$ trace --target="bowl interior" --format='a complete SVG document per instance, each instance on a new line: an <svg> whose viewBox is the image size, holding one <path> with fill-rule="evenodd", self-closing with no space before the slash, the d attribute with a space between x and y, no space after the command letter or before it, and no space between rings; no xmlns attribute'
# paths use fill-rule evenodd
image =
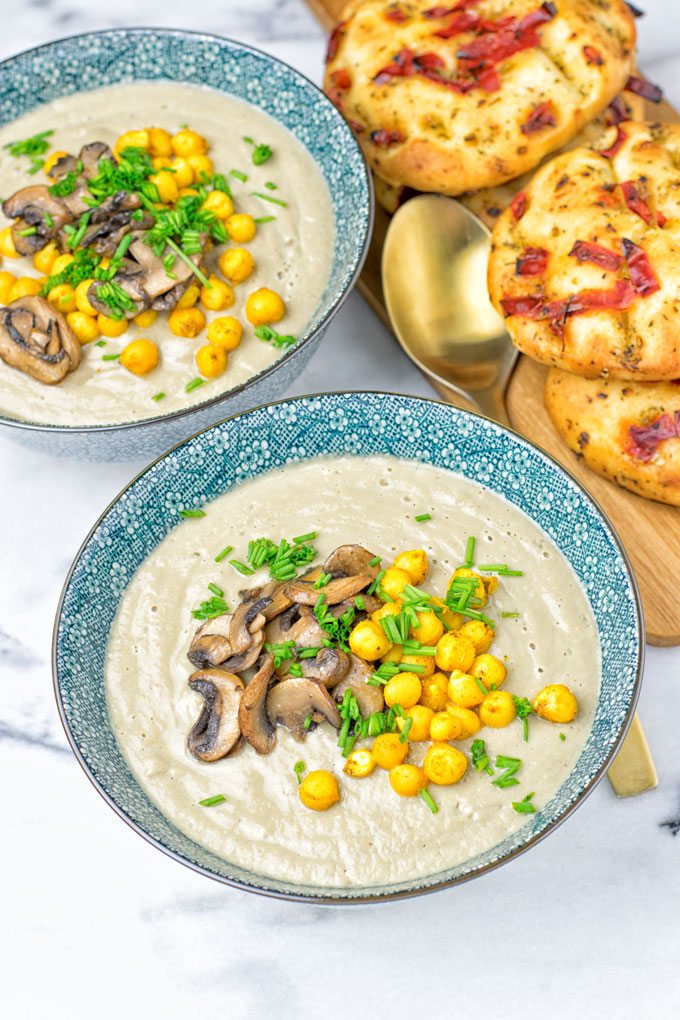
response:
<svg viewBox="0 0 680 1020"><path fill-rule="evenodd" d="M276 361L243 384L187 409L186 413L225 399L274 371L326 325L350 289L361 268L371 231L373 212L372 185L362 152L346 122L322 92L299 72L271 56L234 41L206 34L166 29L114 29L64 38L14 56L0 63L0 127L31 110L60 97L121 83L165 80L212 88L257 106L287 128L309 152L323 176L330 192L335 224L333 259L329 279L319 304L297 342ZM164 417L162 411L135 424ZM69 426L54 426L68 432Z"/></svg>
<svg viewBox="0 0 680 1020"><path fill-rule="evenodd" d="M55 629L55 683L62 717L74 749L96 786L123 818L160 848L207 875L250 889L277 895L334 902L387 898L435 888L478 874L528 847L567 815L601 775L626 728L634 708L642 654L640 615L635 585L614 534L591 499L555 462L522 438L485 419L434 401L377 393L341 393L299 398L261 407L221 423L180 445L142 473L116 500L94 528L77 557L65 587ZM553 798L519 830L492 849L456 867L421 879L370 888L322 888L288 883L246 872L202 848L176 829L152 803L132 775L116 743L108 719L103 670L109 630L125 587L150 551L181 521L179 510L197 508L249 478L286 464L322 455L383 454L429 463L479 482L523 510L552 538L580 578L597 622L602 656L602 683L593 726L577 765Z"/></svg>

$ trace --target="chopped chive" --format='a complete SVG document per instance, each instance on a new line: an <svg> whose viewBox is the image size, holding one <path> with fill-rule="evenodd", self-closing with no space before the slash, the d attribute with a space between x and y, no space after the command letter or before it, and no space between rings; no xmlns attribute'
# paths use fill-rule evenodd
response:
<svg viewBox="0 0 680 1020"><path fill-rule="evenodd" d="M526 743L529 738L529 733L528 720L533 711L531 703L527 698L513 695L513 702L516 710L517 716L522 723L523 729L523 739Z"/></svg>
<svg viewBox="0 0 680 1020"><path fill-rule="evenodd" d="M233 168L230 172L230 176L244 183L248 180L248 176L244 173Z"/></svg>
<svg viewBox="0 0 680 1020"><path fill-rule="evenodd" d="M477 570L486 571L498 571L507 569L507 564L481 564L477 566Z"/></svg>
<svg viewBox="0 0 680 1020"><path fill-rule="evenodd" d="M355 597L354 602L355 607L361 611L364 611L366 607L364 602L363 596L360 595Z"/></svg>
<svg viewBox="0 0 680 1020"><path fill-rule="evenodd" d="M464 564L468 568L472 568L474 561L474 556L476 539L471 536L467 539Z"/></svg>
<svg viewBox="0 0 680 1020"><path fill-rule="evenodd" d="M275 216L270 215L270 216L259 217L254 219L254 223L259 225L277 220Z"/></svg>
<svg viewBox="0 0 680 1020"><path fill-rule="evenodd" d="M120 359L120 352L115 354L106 354L102 356L102 361L114 361Z"/></svg>
<svg viewBox="0 0 680 1020"><path fill-rule="evenodd" d="M519 813L536 813L536 808L531 802L531 801L535 794L531 792L519 802L512 802L512 806L515 811Z"/></svg>
<svg viewBox="0 0 680 1020"><path fill-rule="evenodd" d="M318 647L308 647L304 648L298 652L298 658L301 660L316 657L321 650L321 648L317 646Z"/></svg>
<svg viewBox="0 0 680 1020"><path fill-rule="evenodd" d="M22 237L26 237L34 235L37 233L37 226L32 226L19 231L18 232L18 236Z"/></svg>
<svg viewBox="0 0 680 1020"><path fill-rule="evenodd" d="M429 809L432 814L438 813L439 809L436 803L432 797L427 790L421 790L419 795Z"/></svg>
<svg viewBox="0 0 680 1020"><path fill-rule="evenodd" d="M240 561L232 558L229 562L238 572L245 576L253 575L254 570L250 567Z"/></svg>
<svg viewBox="0 0 680 1020"><path fill-rule="evenodd" d="M559 738L562 742L566 741L566 735L562 732L559 733Z"/></svg>
<svg viewBox="0 0 680 1020"><path fill-rule="evenodd" d="M106 346L106 341L102 340L100 340L96 342L94 346L101 348Z"/></svg>
<svg viewBox="0 0 680 1020"><path fill-rule="evenodd" d="M298 780L298 784L302 784L302 775L306 769L306 765L304 761L300 760L294 764L293 768Z"/></svg>
<svg viewBox="0 0 680 1020"><path fill-rule="evenodd" d="M162 391L160 391L160 392L153 395L151 399L157 402L165 398L166 394Z"/></svg>
<svg viewBox="0 0 680 1020"><path fill-rule="evenodd" d="M292 663L289 668L289 673L290 675L298 678L303 676L303 672L300 666L296 663Z"/></svg>
<svg viewBox="0 0 680 1020"><path fill-rule="evenodd" d="M205 807L210 807L222 803L226 801L226 796L219 794L199 801L199 805Z"/></svg>
<svg viewBox="0 0 680 1020"><path fill-rule="evenodd" d="M378 566L381 562L381 557L379 556L374 556L369 562L369 566L373 566L371 567Z"/></svg>
<svg viewBox="0 0 680 1020"><path fill-rule="evenodd" d="M514 618L518 618L521 614L518 612L501 612L501 618L509 619Z"/></svg>
<svg viewBox="0 0 680 1020"><path fill-rule="evenodd" d="M223 597L216 596L201 603L197 609L193 610L191 614L195 619L204 620L211 620L228 612L228 606Z"/></svg>
<svg viewBox="0 0 680 1020"><path fill-rule="evenodd" d="M415 516L415 521L419 523L431 520L432 519L432 515L428 513L426 513Z"/></svg>
<svg viewBox="0 0 680 1020"><path fill-rule="evenodd" d="M273 182L269 181L265 183L264 187L270 190L278 190L278 186Z"/></svg>
<svg viewBox="0 0 680 1020"><path fill-rule="evenodd" d="M218 563L225 559L233 550L233 546L227 546L219 553L215 556L214 561Z"/></svg>
<svg viewBox="0 0 680 1020"><path fill-rule="evenodd" d="M185 387L185 393L191 393L196 389L203 385L204 381L202 378L197 377L190 381Z"/></svg>
<svg viewBox="0 0 680 1020"><path fill-rule="evenodd" d="M475 682L485 697L489 692L482 681L479 677L474 677Z"/></svg>
<svg viewBox="0 0 680 1020"><path fill-rule="evenodd" d="M206 516L206 512L201 509L188 509L179 509L179 516L183 518L201 518Z"/></svg>
<svg viewBox="0 0 680 1020"><path fill-rule="evenodd" d="M292 540L295 545L298 545L306 542L315 540L318 537L316 532L312 531L301 536L294 537Z"/></svg>
<svg viewBox="0 0 680 1020"><path fill-rule="evenodd" d="M219 586L213 583L209 583L207 587L211 591L217 596L224 596L224 591Z"/></svg>
<svg viewBox="0 0 680 1020"><path fill-rule="evenodd" d="M524 572L520 570L510 569L504 569L497 572L499 576L514 577L524 576Z"/></svg>
<svg viewBox="0 0 680 1020"><path fill-rule="evenodd" d="M401 743L406 742L411 729L413 722L413 717L408 717L405 722L399 738Z"/></svg>
<svg viewBox="0 0 680 1020"><path fill-rule="evenodd" d="M311 726L312 722L312 715L310 712L305 718L303 724L303 730L309 730Z"/></svg>
<svg viewBox="0 0 680 1020"><path fill-rule="evenodd" d="M278 199L273 196L262 193L256 192L252 192L251 195L259 198L282 207L288 207L288 202Z"/></svg>

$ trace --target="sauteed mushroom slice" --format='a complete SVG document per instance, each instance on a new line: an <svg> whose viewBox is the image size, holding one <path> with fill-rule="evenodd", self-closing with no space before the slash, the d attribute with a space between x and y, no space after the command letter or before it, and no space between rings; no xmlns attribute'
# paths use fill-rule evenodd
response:
<svg viewBox="0 0 680 1020"><path fill-rule="evenodd" d="M206 621L197 629L188 652L189 661L199 668L218 666L233 672L240 672L253 666L259 656L264 640L264 630L265 618L257 613L248 625L249 643L241 652L236 653L232 644L232 625L235 614L227 613Z"/></svg>
<svg viewBox="0 0 680 1020"><path fill-rule="evenodd" d="M232 655L222 663L222 667L231 671L239 673L251 668L256 662L260 655L264 642L264 617L258 614L253 622L253 630L251 634L251 642L248 648L240 654Z"/></svg>
<svg viewBox="0 0 680 1020"><path fill-rule="evenodd" d="M378 575L380 568L377 564L372 565L371 560L375 559L375 555L358 544L347 544L336 548L327 558L323 565L323 573L330 573L333 577L342 576L354 576L368 573L373 581Z"/></svg>
<svg viewBox="0 0 680 1020"><path fill-rule="evenodd" d="M134 303L134 310L125 311L126 318L132 317L148 307L149 301L143 287L144 279L144 271L139 264L130 259L124 258L115 277L115 282L120 285ZM110 316L110 308L104 299L99 296L106 282L95 280L88 289L87 295L90 302L96 310Z"/></svg>
<svg viewBox="0 0 680 1020"><path fill-rule="evenodd" d="M328 690L332 690L342 679L350 668L350 656L340 649L323 647L314 657L300 659L298 665L304 677L312 677L321 681ZM287 660L281 665L290 668L291 660Z"/></svg>
<svg viewBox="0 0 680 1020"><path fill-rule="evenodd" d="M297 741L304 741L307 733L304 727L305 720L310 716L313 722L319 723L326 720L337 729L340 725L340 716L336 705L321 681L310 677L289 677L274 686L267 696L266 709L270 720L276 724L285 726Z"/></svg>
<svg viewBox="0 0 680 1020"><path fill-rule="evenodd" d="M218 669L208 669L195 672L188 679L189 687L204 698L204 704L198 719L188 735L188 747L193 756L204 762L211 762L219 760L235 750L240 741L241 733L239 722L239 710L245 686L238 676Z"/></svg>
<svg viewBox="0 0 680 1020"><path fill-rule="evenodd" d="M14 300L9 306L0 309L0 358L7 363L43 383L54 384L61 382L65 376L79 366L81 355L81 347L63 316L41 297L32 296Z"/></svg>
<svg viewBox="0 0 680 1020"><path fill-rule="evenodd" d="M333 691L333 696L336 702L341 703L346 690L350 689L354 694L361 713L364 717L383 710L385 703L382 688L372 686L367 683L373 672L372 667L352 653L349 671L340 681Z"/></svg>
<svg viewBox="0 0 680 1020"><path fill-rule="evenodd" d="M151 301L174 289L178 284L186 283L194 274L184 260L176 259L171 269L173 276L169 275L165 268L164 257L175 253L169 248L161 256L157 256L145 241L140 238L133 241L128 250L129 255L137 261L144 269L144 288ZM202 254L191 257L196 265L200 264Z"/></svg>
<svg viewBox="0 0 680 1020"><path fill-rule="evenodd" d="M2 210L7 217L16 221L12 227L12 237L17 252L22 255L30 255L43 248L49 240L55 238L64 225L72 221L72 215L62 201L51 195L46 185L34 185L19 190L2 204Z"/></svg>
<svg viewBox="0 0 680 1020"><path fill-rule="evenodd" d="M314 587L313 582L298 580L288 583L286 587L286 594L295 602L310 606L316 603L320 595L324 595L327 605L334 605L344 601L359 593L371 583L372 577L368 574L361 574L353 577L339 577L332 580L324 587L319 589Z"/></svg>
<svg viewBox="0 0 680 1020"><path fill-rule="evenodd" d="M249 682L243 694L239 708L239 723L242 734L250 745L260 754L267 754L271 752L276 742L276 730L267 713L266 700L274 668L274 660L272 654L266 654L263 658L258 671Z"/></svg>

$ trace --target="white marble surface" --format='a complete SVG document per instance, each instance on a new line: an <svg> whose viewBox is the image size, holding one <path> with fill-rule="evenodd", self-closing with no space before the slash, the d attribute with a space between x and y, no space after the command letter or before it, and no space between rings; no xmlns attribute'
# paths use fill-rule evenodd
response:
<svg viewBox="0 0 680 1020"><path fill-rule="evenodd" d="M680 1015L680 757L678 750L680 650L649 649L640 709L661 775L659 789L635 800L618 802L604 781L576 815L532 852L479 881L437 895L391 905L333 910L270 901L219 887L166 858L125 827L91 788L67 747L54 707L49 662L52 620L64 573L94 518L141 465L92 466L52 461L0 439L0 786L3 818L0 857L0 1015L20 1018L163 1017L168 1020L217 1009L226 1020L295 1020L322 1015L330 1020L361 1012L398 1018L414 1012L431 1020L470 1015L511 1020L609 1017L670 1020ZM119 0L111 6L84 0L3 0L0 57L60 35L112 25L159 24L209 30L261 45L318 79L324 37L300 0L205 0L196 6L174 0ZM431 392L358 297L351 298L293 392L372 386L425 394ZM680 14L675 0L645 0L651 12L641 24L641 67L680 105ZM666 578L668 598L677 598L677 579Z"/></svg>

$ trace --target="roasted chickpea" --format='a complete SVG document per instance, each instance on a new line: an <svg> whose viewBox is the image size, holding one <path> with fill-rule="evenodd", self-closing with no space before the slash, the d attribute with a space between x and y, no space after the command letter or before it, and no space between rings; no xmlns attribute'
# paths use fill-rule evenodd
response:
<svg viewBox="0 0 680 1020"><path fill-rule="evenodd" d="M226 222L226 227L231 241L239 244L248 243L255 237L257 229L254 219L251 215L238 213L230 216Z"/></svg>
<svg viewBox="0 0 680 1020"><path fill-rule="evenodd" d="M532 702L533 711L540 717L548 721L559 723L569 723L578 715L578 704L576 698L567 686L562 684L551 684L543 688L535 697Z"/></svg>
<svg viewBox="0 0 680 1020"><path fill-rule="evenodd" d="M67 314L76 311L77 307L77 294L69 284L60 284L50 290L48 296L48 300L57 310L63 314Z"/></svg>
<svg viewBox="0 0 680 1020"><path fill-rule="evenodd" d="M365 748L353 750L348 756L343 769L344 773L354 778L362 778L371 774L375 769L377 764L371 751Z"/></svg>
<svg viewBox="0 0 680 1020"><path fill-rule="evenodd" d="M151 156L155 158L166 158L171 157L173 152L172 143L172 138L169 132L161 128L153 127L148 129L148 145Z"/></svg>
<svg viewBox="0 0 680 1020"><path fill-rule="evenodd" d="M212 311L220 311L232 306L235 300L235 296L232 288L226 283L215 275L211 274L209 278L209 287L203 286L200 293L202 305Z"/></svg>
<svg viewBox="0 0 680 1020"><path fill-rule="evenodd" d="M487 596L489 597L494 594L498 587L498 577L491 575L483 578L483 582Z"/></svg>
<svg viewBox="0 0 680 1020"><path fill-rule="evenodd" d="M461 736L462 730L462 726L460 720L446 711L441 711L434 714L430 723L430 739L439 742L457 739Z"/></svg>
<svg viewBox="0 0 680 1020"><path fill-rule="evenodd" d="M219 258L218 263L221 272L231 283L240 283L247 279L251 274L256 266L252 255L245 248L231 248L225 250Z"/></svg>
<svg viewBox="0 0 680 1020"><path fill-rule="evenodd" d="M484 653L475 657L475 659L469 671L472 675L481 679L487 689L496 688L501 687L507 676L507 670L505 666L497 657L488 653Z"/></svg>
<svg viewBox="0 0 680 1020"><path fill-rule="evenodd" d="M175 175L168 169L163 169L149 178L149 180L157 189L160 201L165 204L169 204L174 203L177 199L179 190L175 179Z"/></svg>
<svg viewBox="0 0 680 1020"><path fill-rule="evenodd" d="M394 733L384 733L376 737L371 750L374 760L379 767L386 770L390 770L402 763L408 754L409 744L407 740L402 742L398 734Z"/></svg>
<svg viewBox="0 0 680 1020"><path fill-rule="evenodd" d="M228 352L235 350L240 345L243 331L241 323L234 316L223 316L215 319L211 322L208 328L207 336L209 343Z"/></svg>
<svg viewBox="0 0 680 1020"><path fill-rule="evenodd" d="M495 636L493 629L481 620L469 620L461 626L458 633L469 639L475 647L476 654L479 655L487 651L491 645Z"/></svg>
<svg viewBox="0 0 680 1020"><path fill-rule="evenodd" d="M435 712L439 712L445 709L448 698L448 677L440 672L434 672L432 675L424 677L421 681L422 691L420 699L420 703Z"/></svg>
<svg viewBox="0 0 680 1020"><path fill-rule="evenodd" d="M167 168L172 171L174 179L178 189L182 189L186 188L192 184L194 180L194 173L191 164L184 158L177 158L172 160L167 164Z"/></svg>
<svg viewBox="0 0 680 1020"><path fill-rule="evenodd" d="M178 157L187 158L191 156L203 154L208 151L208 144L205 138L191 129L186 128L180 130L171 137L171 144L172 150Z"/></svg>
<svg viewBox="0 0 680 1020"><path fill-rule="evenodd" d="M222 375L227 368L228 358L226 351L211 344L206 344L198 349L195 356L198 369L202 376L208 379L216 378Z"/></svg>
<svg viewBox="0 0 680 1020"><path fill-rule="evenodd" d="M449 585L451 585L455 578L477 578L479 583L474 589L473 594L476 598L480 599L480 603L475 605L476 610L486 604L487 598L487 590L484 583L485 579L480 575L471 569L465 567L461 567L456 569L449 579Z"/></svg>
<svg viewBox="0 0 680 1020"><path fill-rule="evenodd" d="M172 332L178 336L190 338L194 338L202 331L206 324L206 319L202 311L194 306L190 308L182 309L175 308L170 314L168 318L168 324Z"/></svg>
<svg viewBox="0 0 680 1020"><path fill-rule="evenodd" d="M510 724L516 716L516 711L512 695L508 691L492 690L484 699L479 707L479 717L482 724L494 728L501 728Z"/></svg>
<svg viewBox="0 0 680 1020"><path fill-rule="evenodd" d="M394 560L393 566L406 571L410 575L412 583L415 585L421 584L427 576L428 570L428 562L427 553L423 550L408 550L397 555Z"/></svg>
<svg viewBox="0 0 680 1020"><path fill-rule="evenodd" d="M412 583L410 575L404 569L393 567L389 567L385 572L380 582L380 587L393 601L397 601L401 595L405 586Z"/></svg>
<svg viewBox="0 0 680 1020"><path fill-rule="evenodd" d="M57 257L53 263L50 271L51 275L57 275L63 272L73 260L74 256L70 254L62 254Z"/></svg>
<svg viewBox="0 0 680 1020"><path fill-rule="evenodd" d="M333 774L325 770L316 770L308 773L303 780L299 787L299 798L304 805L312 810L321 811L326 811L340 800L340 793L337 780Z"/></svg>
<svg viewBox="0 0 680 1020"><path fill-rule="evenodd" d="M42 169L45 174L49 175L50 170L54 167L59 160L68 155L67 151L61 150L55 150L54 152L50 153L43 163Z"/></svg>
<svg viewBox="0 0 680 1020"><path fill-rule="evenodd" d="M403 654L402 646L398 645L393 645L381 658L381 662L397 663L397 664L401 662Z"/></svg>
<svg viewBox="0 0 680 1020"><path fill-rule="evenodd" d="M41 273L47 275L51 272L51 268L59 253L56 243L51 241L33 256L33 263L35 268Z"/></svg>
<svg viewBox="0 0 680 1020"><path fill-rule="evenodd" d="M158 312L150 308L149 310L143 311L134 317L133 322L139 327L145 329L152 325L156 320Z"/></svg>
<svg viewBox="0 0 680 1020"><path fill-rule="evenodd" d="M15 275L7 271L2 271L0 274L0 304L4 305L8 303L8 296L10 291L16 280Z"/></svg>
<svg viewBox="0 0 680 1020"><path fill-rule="evenodd" d="M19 258L20 256L15 247L11 227L6 227L0 231L0 255L10 258Z"/></svg>
<svg viewBox="0 0 680 1020"><path fill-rule="evenodd" d="M246 316L253 326L266 325L279 322L285 315L286 307L282 298L275 292L267 288L260 288L250 294L246 302L245 309Z"/></svg>
<svg viewBox="0 0 680 1020"><path fill-rule="evenodd" d="M418 795L427 785L427 780L423 769L415 765L406 763L398 765L391 770L389 777L390 783L394 791L401 796L406 797L413 797Z"/></svg>
<svg viewBox="0 0 680 1020"><path fill-rule="evenodd" d="M197 302L200 296L201 290L197 284L190 284L186 289L175 306L176 309L185 309L193 307Z"/></svg>
<svg viewBox="0 0 680 1020"><path fill-rule="evenodd" d="M466 619L460 614L455 612L449 608L443 600L431 595L430 601L432 605L437 606L440 611L438 615L447 628L451 630L459 630Z"/></svg>
<svg viewBox="0 0 680 1020"><path fill-rule="evenodd" d="M371 619L378 623L383 619L389 616L397 616L402 610L402 604L400 600L388 602L383 604L380 608L374 611L371 615Z"/></svg>
<svg viewBox="0 0 680 1020"><path fill-rule="evenodd" d="M478 706L484 699L486 695L483 688L479 685L476 678L460 670L454 670L449 680L448 691L450 700L455 704L465 708L472 708Z"/></svg>
<svg viewBox="0 0 680 1020"><path fill-rule="evenodd" d="M158 366L159 359L159 353L157 345L152 341L146 338L139 338L126 345L120 356L120 364L135 375L146 375Z"/></svg>
<svg viewBox="0 0 680 1020"><path fill-rule="evenodd" d="M140 129L138 130L131 130L122 134L117 140L113 150L115 155L119 156L125 148L132 147L148 150L150 146L150 137L148 129Z"/></svg>
<svg viewBox="0 0 680 1020"><path fill-rule="evenodd" d="M37 295L41 289L43 284L41 280L31 277L20 277L15 282L10 289L8 297L9 302L25 297Z"/></svg>
<svg viewBox="0 0 680 1020"><path fill-rule="evenodd" d="M444 625L437 615L431 609L424 612L416 612L418 623L410 627L410 634L423 645L432 646L437 644L444 632Z"/></svg>
<svg viewBox="0 0 680 1020"><path fill-rule="evenodd" d="M354 627L349 637L349 643L352 653L368 661L373 661L379 658L389 650L391 643L380 625L371 620L363 620Z"/></svg>
<svg viewBox="0 0 680 1020"><path fill-rule="evenodd" d="M463 752L447 743L435 743L428 749L423 762L423 771L427 779L437 785L451 785L457 783L464 775L468 766L467 757Z"/></svg>
<svg viewBox="0 0 680 1020"><path fill-rule="evenodd" d="M401 732L406 727L408 718L412 720L408 733L408 739L412 742L420 742L430 740L430 725L434 714L431 709L419 704L415 704L405 710L406 719L398 715L396 722L398 728Z"/></svg>
<svg viewBox="0 0 680 1020"><path fill-rule="evenodd" d="M117 338L123 335L128 330L128 321L124 318L117 320L100 313L97 317L97 324L102 335L108 338Z"/></svg>
<svg viewBox="0 0 680 1020"><path fill-rule="evenodd" d="M68 313L66 316L68 324L79 341L83 345L91 342L95 340L99 337L99 327L95 318L83 312L75 310Z"/></svg>
<svg viewBox="0 0 680 1020"><path fill-rule="evenodd" d="M417 674L410 672L399 672L388 681L384 688L385 703L389 708L398 703L404 710L417 704L421 696L421 683Z"/></svg>
<svg viewBox="0 0 680 1020"><path fill-rule="evenodd" d="M446 707L446 711L456 719L460 723L461 731L458 739L462 740L475 735L481 728L481 723L477 714L470 709L449 702Z"/></svg>
<svg viewBox="0 0 680 1020"><path fill-rule="evenodd" d="M206 178L212 178L214 174L214 166L211 159L207 155L201 154L196 154L186 157L189 164L192 170L194 183L201 184L205 182Z"/></svg>
<svg viewBox="0 0 680 1020"><path fill-rule="evenodd" d="M89 302L88 291L94 280L91 278L82 281L75 287L75 307L79 310L91 316L96 317L98 313L94 306ZM60 288L54 288L55 291Z"/></svg>
<svg viewBox="0 0 680 1020"><path fill-rule="evenodd" d="M409 665L415 665L421 667L418 672L421 679L432 675L435 671L435 662L433 656L413 654L408 653L402 656L401 662L404 664L404 668L408 669Z"/></svg>
<svg viewBox="0 0 680 1020"><path fill-rule="evenodd" d="M203 209L214 213L217 218L224 221L228 220L232 215L234 211L234 207L233 202L229 195L224 192L217 190L211 190L202 205Z"/></svg>
<svg viewBox="0 0 680 1020"><path fill-rule="evenodd" d="M458 633L447 632L437 641L435 660L438 667L445 672L456 670L467 672L475 660L475 648L471 641Z"/></svg>

